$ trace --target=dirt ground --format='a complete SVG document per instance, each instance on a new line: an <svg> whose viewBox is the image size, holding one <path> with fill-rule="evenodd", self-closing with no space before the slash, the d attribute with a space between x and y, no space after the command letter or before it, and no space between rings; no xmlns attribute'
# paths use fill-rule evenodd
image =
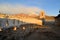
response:
<svg viewBox="0 0 60 40"><path fill-rule="evenodd" d="M0 33L0 40L60 40L60 31L59 33L60 28L59 30L60 27L48 28L31 28L28 26L32 26L33 25L24 25L22 26L15 31L10 29L5 30L1 32ZM24 30L21 28L23 27L25 26L27 28ZM34 27L36 26L38 25L34 25Z"/></svg>

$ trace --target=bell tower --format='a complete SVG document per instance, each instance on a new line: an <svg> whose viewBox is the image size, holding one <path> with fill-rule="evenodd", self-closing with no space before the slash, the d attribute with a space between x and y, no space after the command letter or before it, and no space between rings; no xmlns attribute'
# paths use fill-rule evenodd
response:
<svg viewBox="0 0 60 40"><path fill-rule="evenodd" d="M40 19L44 19L45 17L45 13L42 9L40 12L39 18L40 16Z"/></svg>

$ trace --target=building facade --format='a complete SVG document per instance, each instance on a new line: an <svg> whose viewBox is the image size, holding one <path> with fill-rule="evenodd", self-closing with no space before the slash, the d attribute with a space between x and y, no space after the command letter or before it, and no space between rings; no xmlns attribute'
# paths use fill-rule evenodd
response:
<svg viewBox="0 0 60 40"><path fill-rule="evenodd" d="M55 17L55 25L60 26L60 13L59 15Z"/></svg>

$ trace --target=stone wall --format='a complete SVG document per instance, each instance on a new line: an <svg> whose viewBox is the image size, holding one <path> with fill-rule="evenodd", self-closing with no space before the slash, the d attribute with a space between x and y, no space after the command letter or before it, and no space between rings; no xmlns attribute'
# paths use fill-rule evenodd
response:
<svg viewBox="0 0 60 40"><path fill-rule="evenodd" d="M60 14L57 14L59 15L55 17L55 25L60 26Z"/></svg>
<svg viewBox="0 0 60 40"><path fill-rule="evenodd" d="M60 26L60 17L58 18L56 18L55 21L55 25Z"/></svg>

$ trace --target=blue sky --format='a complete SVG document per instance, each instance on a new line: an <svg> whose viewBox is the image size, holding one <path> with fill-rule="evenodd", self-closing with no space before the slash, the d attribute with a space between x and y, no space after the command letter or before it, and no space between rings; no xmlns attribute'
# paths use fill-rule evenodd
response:
<svg viewBox="0 0 60 40"><path fill-rule="evenodd" d="M36 7L45 11L47 15L53 15L54 16L59 14L60 4L60 0L0 0L0 5L3 4L10 4L14 6L15 5L23 5L29 7L27 6L32 7Z"/></svg>

